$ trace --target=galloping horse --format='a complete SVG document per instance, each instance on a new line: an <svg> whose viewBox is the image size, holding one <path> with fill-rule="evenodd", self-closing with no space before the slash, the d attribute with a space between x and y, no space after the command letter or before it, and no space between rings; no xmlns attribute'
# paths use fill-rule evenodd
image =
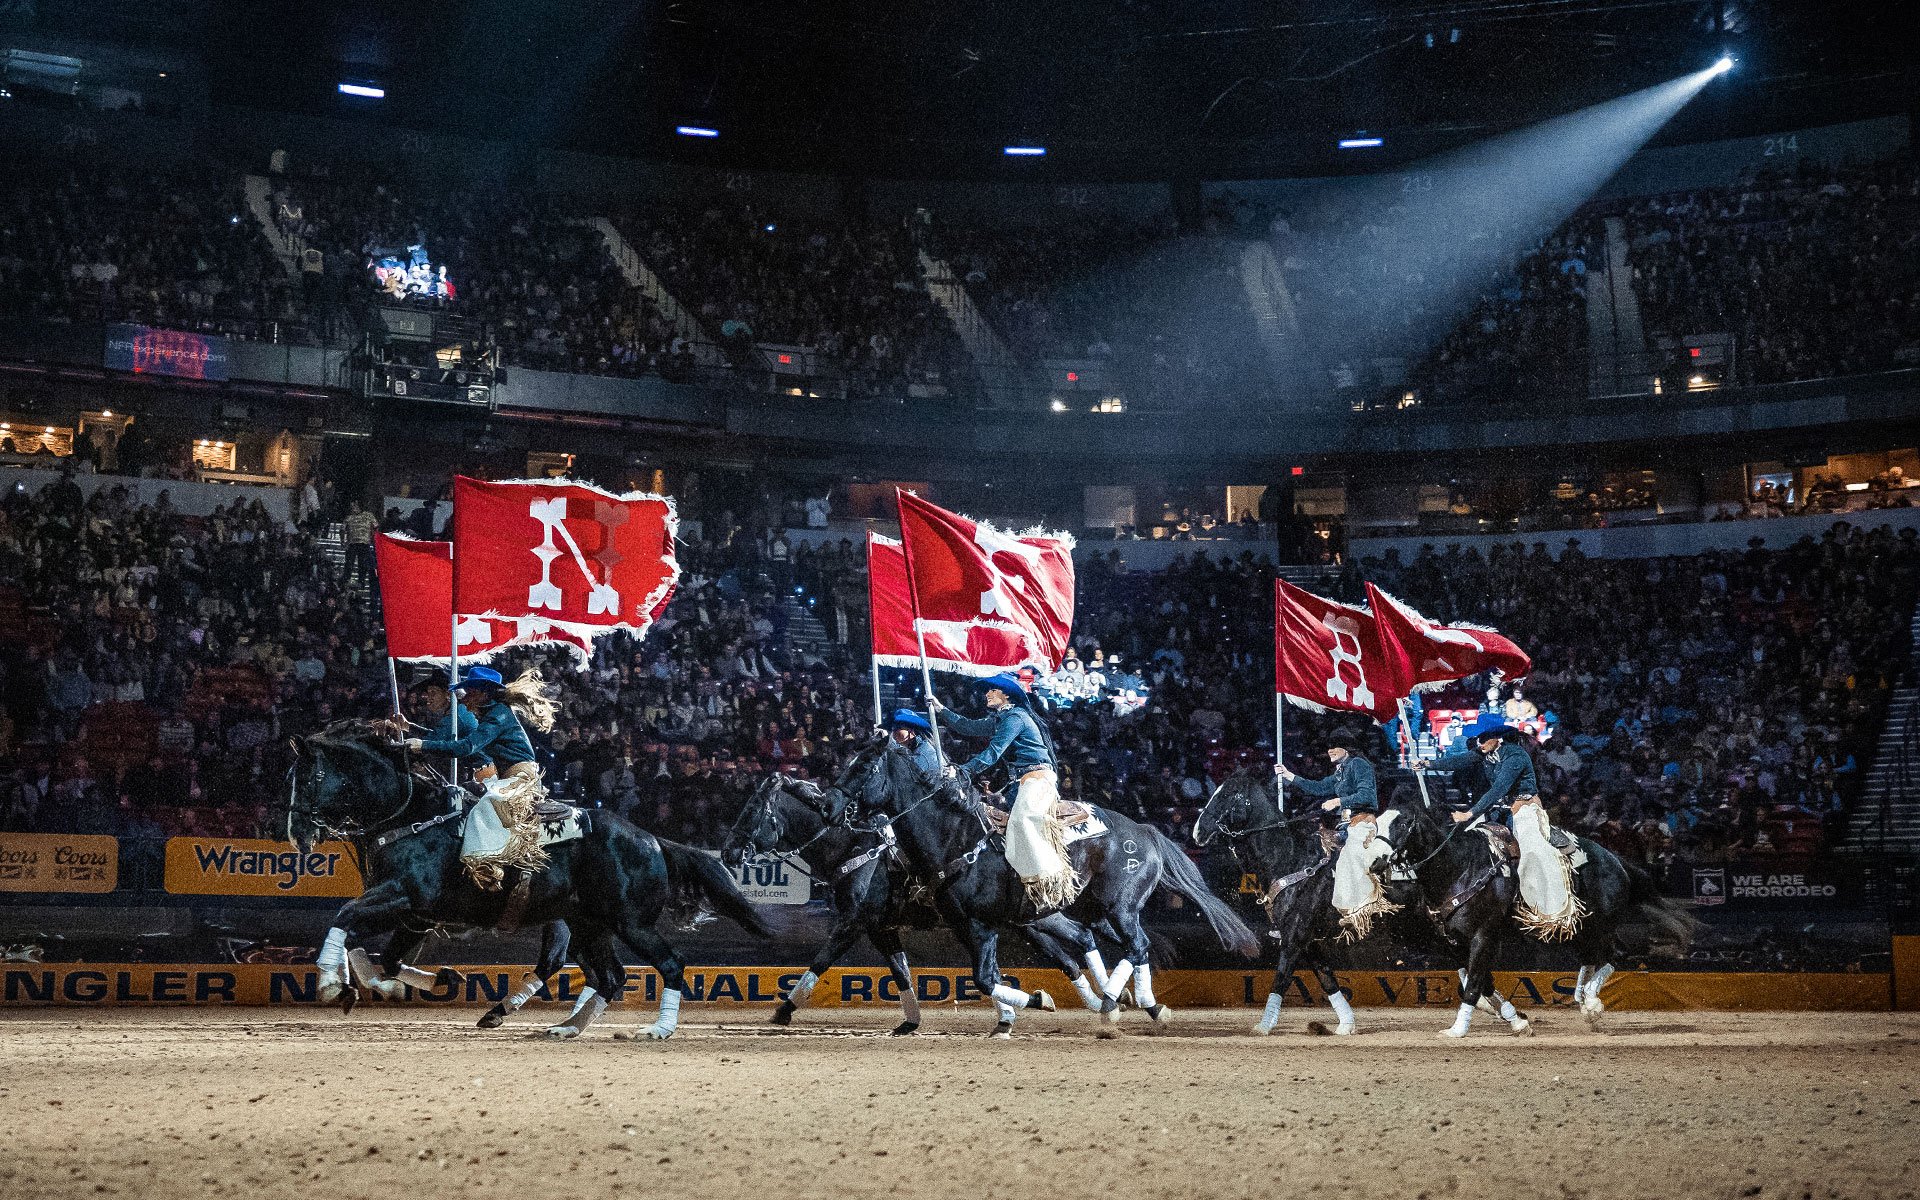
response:
<svg viewBox="0 0 1920 1200"><path fill-rule="evenodd" d="M973 958L973 976L1003 1004L994 1036L1008 1036L1019 993L1001 983L997 954L998 930L1030 925L1037 916L1026 899L1023 883L997 848L977 801L942 787L925 794L901 772L887 769L896 757L868 749L848 768L864 807L889 819L913 873L932 888L937 906ZM1149 896L1163 884L1198 907L1223 945L1249 956L1258 953L1258 938L1225 903L1210 893L1199 871L1178 845L1154 829L1106 809L1093 810L1108 832L1072 843L1068 851L1071 864L1085 885L1065 914L1080 923L1105 918L1119 935L1124 952L1103 987L1102 1020L1110 1026L1119 1022L1119 992L1133 974L1137 1001L1157 1022L1167 1019L1170 1010L1152 1000L1149 939L1139 915Z"/></svg>
<svg viewBox="0 0 1920 1200"><path fill-rule="evenodd" d="M1401 788L1389 809L1400 815L1391 829L1396 850L1385 862L1415 874L1425 903L1450 941L1468 946L1468 963L1462 978L1461 1002L1454 1025L1442 1033L1446 1036L1465 1037L1477 1001L1493 993L1490 963L1513 915L1519 891L1513 875L1494 862L1486 837L1461 823L1442 830L1437 808L1423 793L1413 802ZM1588 838L1574 836L1587 861L1573 872L1573 893L1588 909L1577 931L1567 940L1581 963L1574 998L1588 1024L1596 1027L1605 1007L1598 994L1611 974L1619 927L1636 912L1685 950L1699 923L1676 902L1661 896L1653 877Z"/></svg>
<svg viewBox="0 0 1920 1200"><path fill-rule="evenodd" d="M581 837L553 845L548 865L531 879L521 912L509 915L515 889L486 893L467 881L459 865L460 822L446 811L439 782L412 770L405 752L377 722L345 721L294 742L296 756L288 819L290 836L302 845L330 835L353 843L368 890L342 907L328 936L329 948L382 933L442 926L476 929L564 920L572 930L594 1000L548 1032L555 1037L577 1037L624 988L624 971L615 952L616 937L660 972L663 988L659 1018L642 1032L647 1038L666 1039L677 1027L685 964L653 926L675 901L698 899L759 937L774 932L735 887L730 874L717 858L652 836L610 813L591 812ZM354 986L343 961L322 963L322 998L350 997Z"/></svg>
<svg viewBox="0 0 1920 1200"><path fill-rule="evenodd" d="M723 851L724 860L735 866L749 854L795 855L806 863L810 874L831 886L834 920L827 939L795 986L782 999L771 1019L775 1025L788 1025L819 979L864 935L885 956L901 995L903 1021L892 1031L895 1036L914 1033L920 1025L920 1009L900 932L907 928L932 929L942 918L928 903L913 900L910 875L893 861L892 844L881 833L850 825L846 792L775 773L762 782L736 820ZM1020 928L1034 946L1074 980L1084 1002L1095 1011L1102 1009L1106 975L1096 942L1075 922L1056 913ZM1042 991L1040 1008L1052 1003ZM1080 978L1083 961L1091 980Z"/></svg>
<svg viewBox="0 0 1920 1200"><path fill-rule="evenodd" d="M1354 1032L1353 1013L1329 964L1328 945L1339 929L1332 903L1334 880L1332 861L1319 838L1320 810L1288 817L1279 806L1276 782L1272 774L1240 769L1221 782L1196 818L1192 840L1202 848L1222 838L1238 863L1251 866L1269 886L1268 912L1277 949L1274 975L1263 1015L1251 1032L1263 1036L1271 1033L1278 1021L1282 1000L1296 965L1304 964L1313 972L1340 1019L1335 1032L1343 1036Z"/></svg>

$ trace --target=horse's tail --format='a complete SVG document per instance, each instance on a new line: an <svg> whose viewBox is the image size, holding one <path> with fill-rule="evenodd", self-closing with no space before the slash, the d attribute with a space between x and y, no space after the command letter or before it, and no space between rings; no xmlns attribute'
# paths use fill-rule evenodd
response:
<svg viewBox="0 0 1920 1200"><path fill-rule="evenodd" d="M1258 937L1223 900L1212 894L1199 870L1180 845L1155 828L1143 825L1142 829L1148 840L1158 848L1164 863L1163 884L1198 906L1223 945L1250 957L1257 955L1261 947Z"/></svg>
<svg viewBox="0 0 1920 1200"><path fill-rule="evenodd" d="M1680 902L1661 894L1657 883L1650 873L1637 865L1622 861L1629 880L1629 902L1636 906L1651 925L1655 937L1674 941L1683 957L1690 951L1693 939L1701 928L1701 922Z"/></svg>
<svg viewBox="0 0 1920 1200"><path fill-rule="evenodd" d="M690 892L698 896L720 915L730 919L751 933L763 938L775 936L776 931L736 887L731 873L718 858L701 851L656 837L666 863L669 880L675 892Z"/></svg>

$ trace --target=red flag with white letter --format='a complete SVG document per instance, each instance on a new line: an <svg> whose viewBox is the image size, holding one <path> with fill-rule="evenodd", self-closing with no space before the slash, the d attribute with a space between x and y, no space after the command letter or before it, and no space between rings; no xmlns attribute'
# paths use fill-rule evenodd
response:
<svg viewBox="0 0 1920 1200"><path fill-rule="evenodd" d="M870 610L873 661L888 667L918 666L919 645L915 635L905 556L899 541L868 533ZM1026 635L1014 627L977 621L959 622L927 621L923 625L927 657L934 666L970 674L986 675L1038 661L1038 656L1028 652Z"/></svg>
<svg viewBox="0 0 1920 1200"><path fill-rule="evenodd" d="M1026 640L1026 662L1044 663L1049 671L1058 669L1065 656L1071 632L1074 604L1073 540L1067 535L1032 531L1017 535L948 511L902 490L896 491L911 594L923 631L944 623L961 629L975 625L1014 631Z"/></svg>
<svg viewBox="0 0 1920 1200"><path fill-rule="evenodd" d="M1498 670L1508 679L1519 679L1530 673L1531 659L1514 642L1493 630L1458 624L1448 625L1432 622L1410 606L1367 583L1370 608L1378 624L1380 639L1396 694L1407 695L1421 687L1447 683L1490 670Z"/></svg>
<svg viewBox="0 0 1920 1200"><path fill-rule="evenodd" d="M453 617L453 544L445 541L423 541L377 532L374 543L389 655L398 660L447 660L450 639L457 637L459 657L464 661L482 661L507 647L543 643L562 645L575 652L582 665L591 653L591 639L538 618L462 617L456 627Z"/></svg>
<svg viewBox="0 0 1920 1200"><path fill-rule="evenodd" d="M1395 691L1376 618L1365 610L1321 598L1280 580L1276 580L1276 691L1304 707L1317 710L1336 709L1365 713L1382 722L1395 717L1401 693Z"/></svg>
<svg viewBox="0 0 1920 1200"><path fill-rule="evenodd" d="M489 482L456 476L452 527L455 552L454 603L458 611L490 617L529 618L590 638L616 628L645 633L664 606L680 573L673 547L678 520L670 498L644 493L617 495L591 485L565 480Z"/></svg>

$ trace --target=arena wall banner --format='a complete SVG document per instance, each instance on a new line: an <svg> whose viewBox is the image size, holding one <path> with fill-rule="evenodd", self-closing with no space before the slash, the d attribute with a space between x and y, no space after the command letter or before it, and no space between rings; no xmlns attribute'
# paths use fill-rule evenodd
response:
<svg viewBox="0 0 1920 1200"><path fill-rule="evenodd" d="M318 1006L317 971L313 964L21 964L0 964L0 1007L202 1004L246 1006ZM1619 973L1611 980L1603 995L1610 1009L1649 1011L1888 1011L1894 991L1886 973ZM803 971L795 967L688 967L686 1000L718 1010L770 1009ZM1156 971L1158 997L1175 1008L1256 1008L1263 1004L1272 975L1266 972L1224 970ZM1449 972L1349 972L1339 978L1357 1007L1452 1009L1457 1001L1457 977ZM490 1004L507 996L517 984L524 966L457 966L464 976L458 988L439 986L397 1002L363 996L362 1005L393 1002L454 1007ZM831 969L811 994L810 1004L825 1007L897 1004L899 988L885 967ZM1573 972L1496 973L1496 985L1524 1010L1572 1009ZM923 1004L970 1003L986 1003L965 968L915 970L915 989ZM1071 996L1070 984L1057 970L1033 969L1006 973L1012 986ZM659 998L659 977L651 968L629 968L630 1004L653 1004ZM582 977L570 968L552 980L540 1000L569 1005L579 994ZM1296 976L1286 996L1289 1010L1324 1004L1324 996L1313 978Z"/></svg>
<svg viewBox="0 0 1920 1200"><path fill-rule="evenodd" d="M114 891L118 882L118 840L112 836L27 834L0 832L0 892L53 893L105 893Z"/></svg>
<svg viewBox="0 0 1920 1200"><path fill-rule="evenodd" d="M166 843L164 887L171 894L282 897L357 897L364 886L347 842L322 842L303 854L289 843L260 839L171 837Z"/></svg>
<svg viewBox="0 0 1920 1200"><path fill-rule="evenodd" d="M153 328L134 324L109 324L106 328L104 366L112 370L204 380L223 381L228 378L228 343L224 337Z"/></svg>
<svg viewBox="0 0 1920 1200"><path fill-rule="evenodd" d="M729 867L736 885L750 902L757 904L802 905L809 903L812 897L812 876L806 871L805 864L797 859L772 855L753 855L744 860L739 867Z"/></svg>

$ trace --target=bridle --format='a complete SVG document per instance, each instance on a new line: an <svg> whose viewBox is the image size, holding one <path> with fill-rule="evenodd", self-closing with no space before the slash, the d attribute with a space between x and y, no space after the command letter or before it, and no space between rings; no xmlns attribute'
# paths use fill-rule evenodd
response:
<svg viewBox="0 0 1920 1200"><path fill-rule="evenodd" d="M321 817L319 809L299 806L300 781L298 775L300 765L298 751L295 762L288 767L288 841L294 842L294 823L296 816L306 819L320 840L351 841L392 825L410 810L415 798L417 781L411 766L410 755L403 745L401 774L405 784L399 805L390 813L375 822L335 825ZM321 755L313 753L311 774L307 781L310 793L317 792L327 777L327 771Z"/></svg>
<svg viewBox="0 0 1920 1200"><path fill-rule="evenodd" d="M1237 843L1257 833L1291 828L1297 825L1316 823L1321 819L1320 811L1315 809L1290 818L1275 805L1276 818L1266 823L1235 829L1216 818L1213 830L1203 838L1200 829L1201 820L1225 786L1224 782L1217 786L1196 818L1190 835L1196 846L1206 848L1217 838L1225 840L1230 851L1235 851Z"/></svg>

